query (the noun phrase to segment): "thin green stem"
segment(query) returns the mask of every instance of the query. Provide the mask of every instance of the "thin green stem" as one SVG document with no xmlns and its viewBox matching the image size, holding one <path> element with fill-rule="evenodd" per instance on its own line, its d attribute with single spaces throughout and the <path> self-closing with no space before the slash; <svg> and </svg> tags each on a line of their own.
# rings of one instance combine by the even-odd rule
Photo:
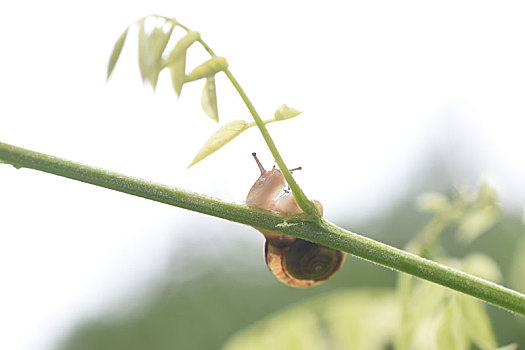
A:
<svg viewBox="0 0 525 350">
<path fill-rule="evenodd" d="M 266 120 L 262 122 L 266 125 L 271 123 L 279 121 L 276 119 L 269 119 L 271 120 Z M 255 126 L 256 126 L 258 125 L 254 122 L 253 122 L 246 124 L 246 126 L 244 127 L 249 128 Z"/>
<path fill-rule="evenodd" d="M 475 297 L 505 309 L 525 316 L 525 295 L 490 282 L 373 240 L 343 229 L 323 220 L 318 220 L 307 214 L 286 215 L 226 202 L 189 192 L 153 183 L 112 172 L 80 164 L 0 142 L 0 159 L 19 168 L 30 168 L 92 184 L 186 209 L 257 227 L 280 232 L 337 249 L 390 268 L 439 284 Z"/>
<path fill-rule="evenodd" d="M 313 203 L 309 201 L 305 194 L 296 182 L 277 149 L 277 148 L 266 127 L 267 121 L 266 122 L 262 120 L 252 103 L 238 82 L 229 69 L 225 69 L 224 72 L 242 99 L 248 109 L 261 133 L 265 141 L 291 190 L 300 208 L 306 213 L 315 217 L 319 218 L 320 215 Z M 216 55 L 212 49 L 208 46 L 204 40 L 200 39 L 198 41 L 212 57 Z M 177 24 L 186 31 L 190 31 L 190 29 L 184 25 L 179 23 Z"/>
<path fill-rule="evenodd" d="M 268 146 L 275 160 L 282 172 L 297 202 L 302 210 L 306 213 L 311 215 L 320 216 L 316 208 L 308 199 L 302 190 L 297 184 L 277 149 L 277 148 L 267 129 L 264 121 L 260 117 L 251 102 L 238 82 L 229 70 L 227 68 L 224 72 L 230 80 L 241 97 L 252 115 L 256 124 Z"/>
</svg>

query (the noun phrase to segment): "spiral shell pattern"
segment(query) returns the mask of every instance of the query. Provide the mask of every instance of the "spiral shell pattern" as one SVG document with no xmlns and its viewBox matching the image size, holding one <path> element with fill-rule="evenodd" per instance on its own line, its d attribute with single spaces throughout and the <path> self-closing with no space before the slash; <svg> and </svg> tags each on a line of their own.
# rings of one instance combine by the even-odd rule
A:
<svg viewBox="0 0 525 350">
<path fill-rule="evenodd" d="M 271 242 L 267 241 L 265 247 L 266 262 L 271 272 L 281 281 L 291 286 L 298 287 L 307 287 L 319 284 L 327 280 L 335 274 L 343 264 L 345 256 L 341 251 L 300 239 L 296 239 L 291 245 L 284 247 L 273 246 Z"/>
</svg>

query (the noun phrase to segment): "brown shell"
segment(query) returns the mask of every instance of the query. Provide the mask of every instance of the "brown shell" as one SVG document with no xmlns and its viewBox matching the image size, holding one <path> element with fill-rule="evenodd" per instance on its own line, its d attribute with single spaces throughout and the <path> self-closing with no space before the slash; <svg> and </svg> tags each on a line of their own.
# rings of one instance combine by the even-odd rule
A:
<svg viewBox="0 0 525 350">
<path fill-rule="evenodd" d="M 344 262 L 345 258 L 345 254 L 335 249 L 300 239 L 296 239 L 291 245 L 277 247 L 268 239 L 265 244 L 265 257 L 267 265 L 272 273 L 281 281 L 293 287 L 310 287 L 321 283 L 329 279 L 340 269 Z"/>
</svg>

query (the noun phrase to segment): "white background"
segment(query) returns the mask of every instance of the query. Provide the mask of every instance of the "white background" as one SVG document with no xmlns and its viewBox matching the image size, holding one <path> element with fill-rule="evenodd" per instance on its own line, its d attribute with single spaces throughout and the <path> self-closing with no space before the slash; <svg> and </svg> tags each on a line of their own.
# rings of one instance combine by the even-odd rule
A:
<svg viewBox="0 0 525 350">
<path fill-rule="evenodd" d="M 521 2 L 449 1 L 354 1 L 346 2 L 272 1 L 100 1 L 82 2 L 54 1 L 7 1 L 0 3 L 0 141 L 240 203 L 259 173 L 249 153 L 257 151 L 262 161 L 270 167 L 272 160 L 256 130 L 252 129 L 198 165 L 186 168 L 204 141 L 218 128 L 200 109 L 201 82 L 186 86 L 178 103 L 166 74 L 161 76 L 156 94 L 141 85 L 138 71 L 135 32 L 131 32 L 111 81 L 105 82 L 106 64 L 114 42 L 129 23 L 152 12 L 176 18 L 200 34 L 217 53 L 228 58 L 230 67 L 262 115 L 269 117 L 283 102 L 305 112 L 298 118 L 271 125 L 270 130 L 289 167 L 304 166 L 295 176 L 309 196 L 322 200 L 328 220 L 362 219 L 393 203 L 414 180 L 415 168 L 431 166 L 436 153 L 457 160 L 459 183 L 463 174 L 476 174 L 476 180 L 488 179 L 497 188 L 507 210 L 520 212 L 525 199 L 524 119 L 525 115 L 525 9 Z M 39 172 L 0 166 L 0 349 L 50 349 L 78 320 L 95 315 L 120 297 L 132 295 L 163 269 L 173 248 L 183 243 L 185 228 L 241 227 L 227 222 Z M 251 118 L 224 76 L 218 76 L 220 121 Z M 196 66 L 205 57 L 202 50 L 192 49 L 188 66 Z M 245 232 L 260 240 L 253 230 Z"/>
</svg>

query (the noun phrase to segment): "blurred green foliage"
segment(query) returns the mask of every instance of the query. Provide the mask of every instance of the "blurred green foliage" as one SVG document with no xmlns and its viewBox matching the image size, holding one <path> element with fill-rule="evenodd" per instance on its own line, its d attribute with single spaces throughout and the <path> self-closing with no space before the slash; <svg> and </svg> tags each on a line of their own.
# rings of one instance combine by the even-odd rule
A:
<svg viewBox="0 0 525 350">
<path fill-rule="evenodd" d="M 224 346 L 225 350 L 248 349 L 391 349 L 401 323 L 399 300 L 395 293 L 397 274 L 390 270 L 350 256 L 342 270 L 331 280 L 317 287 L 302 289 L 291 288 L 280 283 L 267 271 L 262 255 L 262 248 L 252 243 L 238 243 L 218 256 L 186 255 L 180 259 L 174 258 L 174 268 L 148 290 L 138 307 L 128 312 L 127 300 L 98 317 L 82 322 L 64 341 L 60 348 L 69 350 L 200 349 L 218 349 Z M 411 301 L 417 313 L 411 327 L 413 348 L 423 349 L 433 343 L 443 348 L 487 349 L 497 344 L 525 343 L 525 322 L 517 316 L 438 286 L 416 280 Z M 440 237 L 438 251 L 442 253 L 443 261 L 490 279 L 501 279 L 504 284 L 525 292 L 525 235 L 521 217 L 504 215 L 497 224 L 478 213 L 485 212 L 494 217 L 501 215 L 496 209 L 478 204 L 494 195 L 488 188 L 482 188 L 476 204 L 465 210 L 471 224 L 458 223 L 445 228 Z M 428 212 L 419 212 L 413 200 L 418 193 L 432 191 L 443 192 L 444 185 L 432 188 L 414 188 L 405 201 L 365 222 L 346 226 L 353 230 L 398 247 L 404 247 L 410 239 L 423 230 L 435 212 L 451 205 L 450 198 L 458 194 L 449 189 L 449 196 L 431 195 L 418 201 Z M 186 279 L 173 279 L 173 274 L 197 267 L 198 271 Z M 222 236 L 227 236 L 229 232 L 216 232 Z M 491 323 L 486 317 L 485 308 L 490 316 Z"/>
</svg>

